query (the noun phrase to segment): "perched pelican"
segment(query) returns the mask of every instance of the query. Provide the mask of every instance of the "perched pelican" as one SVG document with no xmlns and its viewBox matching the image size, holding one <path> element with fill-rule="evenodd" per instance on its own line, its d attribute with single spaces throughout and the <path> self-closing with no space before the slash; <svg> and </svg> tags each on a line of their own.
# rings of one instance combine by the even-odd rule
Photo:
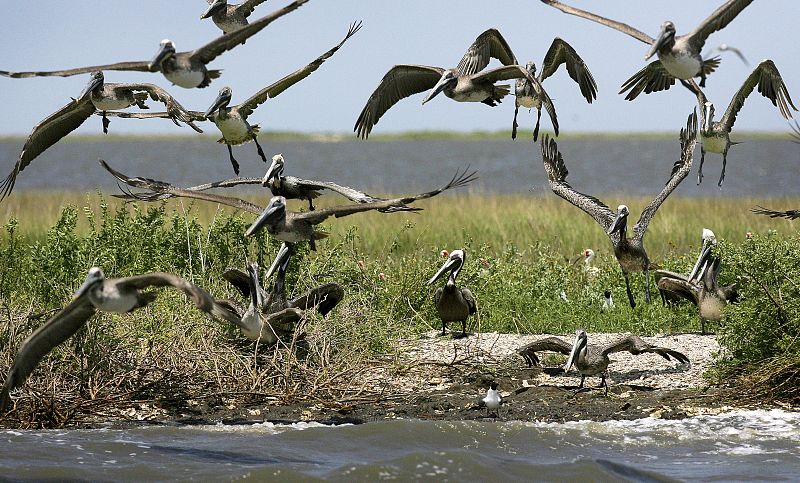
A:
<svg viewBox="0 0 800 483">
<path fill-rule="evenodd" d="M 200 18 L 205 19 L 210 17 L 216 26 L 222 30 L 224 35 L 248 25 L 247 17 L 251 15 L 257 6 L 267 0 L 248 0 L 240 4 L 228 4 L 227 0 L 208 0 L 209 6 Z"/>
<path fill-rule="evenodd" d="M 650 303 L 649 272 L 650 262 L 643 245 L 643 238 L 649 224 L 659 207 L 669 195 L 688 174 L 691 169 L 694 148 L 696 143 L 697 117 L 695 112 L 688 119 L 686 128 L 680 131 L 681 158 L 674 163 L 669 180 L 661 191 L 642 212 L 638 222 L 633 227 L 633 237 L 626 237 L 628 206 L 620 204 L 616 213 L 598 199 L 574 190 L 566 181 L 568 171 L 554 139 L 549 139 L 546 135 L 542 140 L 541 149 L 545 169 L 548 174 L 550 186 L 554 193 L 587 213 L 606 231 L 614 248 L 614 253 L 621 267 L 626 283 L 626 289 L 631 308 L 636 306 L 630 287 L 628 273 L 642 270 L 645 274 L 645 302 Z"/>
<path fill-rule="evenodd" d="M 629 79 L 623 84 L 620 94 L 630 90 L 625 99 L 633 101 L 642 91 L 649 93 L 669 89 L 675 82 L 675 78 L 685 81 L 700 77 L 700 86 L 704 88 L 706 76 L 713 72 L 719 64 L 719 58 L 702 59 L 701 51 L 708 37 L 713 33 L 722 29 L 730 23 L 753 0 L 728 0 L 718 8 L 689 34 L 676 36 L 676 28 L 670 20 L 662 23 L 660 35 L 655 39 L 640 31 L 624 23 L 618 22 L 562 3 L 556 0 L 542 0 L 542 2 L 558 9 L 565 13 L 585 18 L 622 32 L 651 46 L 645 57 L 646 61 L 654 55 L 658 55 L 658 60 L 652 62 Z"/>
<path fill-rule="evenodd" d="M 25 143 L 15 166 L 11 173 L 0 183 L 0 201 L 9 195 L 15 184 L 17 176 L 39 155 L 77 128 L 93 114 L 98 111 L 103 114 L 103 131 L 107 134 L 108 122 L 105 113 L 109 110 L 126 108 L 133 105 L 146 110 L 145 100 L 149 97 L 164 104 L 167 109 L 165 116 L 171 118 L 177 126 L 179 120 L 185 122 L 198 132 L 203 132 L 192 123 L 193 117 L 166 91 L 153 84 L 135 84 L 105 83 L 102 71 L 93 72 L 89 83 L 79 96 L 35 126 Z"/>
<path fill-rule="evenodd" d="M 486 393 L 485 397 L 481 399 L 482 404 L 487 408 L 487 416 L 493 413 L 494 417 L 499 417 L 499 408 L 503 402 L 502 397 L 499 391 L 497 382 L 492 381 L 489 388 Z"/>
<path fill-rule="evenodd" d="M 756 207 L 751 209 L 751 211 L 757 214 L 765 215 L 774 218 L 780 217 L 792 220 L 800 218 L 800 210 L 793 210 L 779 211 L 773 210 L 766 208 L 757 205 Z"/>
<path fill-rule="evenodd" d="M 466 256 L 464 250 L 458 249 L 450 253 L 448 259 L 436 273 L 428 280 L 427 285 L 431 285 L 444 274 L 450 272 L 445 287 L 439 287 L 434 294 L 434 302 L 442 322 L 442 335 L 446 335 L 446 327 L 448 322 L 461 322 L 462 331 L 459 337 L 467 337 L 466 322 L 469 315 L 476 313 L 477 309 L 475 300 L 470 290 L 465 287 L 460 288 L 456 286 L 456 279 L 464 264 Z"/>
<path fill-rule="evenodd" d="M 214 102 L 204 113 L 205 117 L 213 121 L 221 131 L 223 136 L 218 142 L 226 144 L 234 171 L 238 176 L 239 172 L 239 164 L 234 158 L 231 146 L 254 141 L 259 155 L 266 164 L 267 159 L 257 140 L 259 126 L 249 124 L 247 118 L 257 107 L 269 99 L 277 96 L 290 87 L 308 76 L 315 71 L 329 58 L 352 36 L 361 28 L 361 21 L 351 25 L 345 38 L 338 44 L 307 65 L 264 88 L 239 105 L 229 107 L 232 96 L 230 87 L 222 88 Z"/>
<path fill-rule="evenodd" d="M 542 100 L 543 96 L 539 90 L 544 80 L 555 73 L 562 64 L 566 64 L 566 69 L 569 75 L 578 85 L 582 94 L 590 105 L 596 98 L 597 86 L 591 73 L 582 59 L 572 47 L 565 41 L 559 38 L 555 38 L 550 46 L 542 64 L 542 69 L 537 79 L 539 84 L 533 84 L 526 78 L 517 79 L 515 83 L 515 107 L 514 120 L 512 126 L 512 139 L 516 138 L 517 126 L 517 115 L 520 106 L 537 109 L 537 120 L 532 139 L 537 142 L 541 114 Z M 535 77 L 536 69 L 534 62 L 530 62 L 525 66 L 531 77 Z M 558 136 L 558 125 L 554 122 L 554 132 Z"/>
<path fill-rule="evenodd" d="M 558 126 L 555 111 L 551 100 L 538 81 L 524 67 L 520 66 L 506 41 L 496 29 L 489 29 L 477 37 L 457 66 L 452 69 L 420 65 L 399 64 L 392 67 L 385 75 L 366 103 L 357 120 L 354 129 L 358 137 L 366 139 L 374 126 L 391 107 L 402 99 L 428 90 L 432 90 L 421 103 L 424 104 L 442 92 L 448 97 L 459 102 L 481 102 L 492 107 L 496 106 L 510 91 L 509 85 L 494 85 L 499 81 L 522 78 L 526 78 L 531 82 L 533 90 L 539 95 L 557 132 Z M 504 66 L 482 72 L 489 63 L 492 57 L 499 60 Z"/>
<path fill-rule="evenodd" d="M 10 405 L 10 391 L 23 385 L 27 378 L 46 355 L 77 332 L 98 310 L 105 312 L 124 313 L 131 312 L 152 302 L 156 297 L 156 292 L 143 292 L 145 288 L 171 286 L 182 291 L 191 298 L 197 308 L 215 317 L 240 325 L 240 319 L 215 301 L 205 290 L 182 278 L 172 274 L 156 272 L 124 278 L 106 279 L 102 270 L 98 267 L 93 267 L 69 304 L 33 332 L 22 344 L 9 371 L 5 384 L 0 392 L 0 413 L 6 412 Z"/>
<path fill-rule="evenodd" d="M 583 388 L 585 377 L 598 375 L 602 378 L 599 387 L 605 387 L 605 393 L 608 394 L 607 369 L 610 362 L 609 355 L 616 352 L 627 351 L 634 355 L 639 355 L 645 353 L 656 353 L 669 361 L 673 358 L 680 363 L 689 363 L 689 359 L 680 352 L 646 343 L 638 337 L 633 335 L 624 336 L 604 346 L 589 345 L 586 332 L 582 329 L 577 329 L 575 339 L 572 345 L 558 337 L 549 337 L 530 343 L 520 348 L 516 351 L 525 360 L 529 367 L 539 364 L 539 358 L 536 353 L 540 351 L 553 351 L 568 355 L 568 359 L 564 367 L 565 373 L 574 365 L 581 375 L 580 388 Z"/>
<path fill-rule="evenodd" d="M 153 72 L 160 71 L 172 84 L 187 88 L 202 88 L 208 86 L 212 80 L 220 76 L 221 70 L 208 70 L 206 65 L 223 53 L 241 44 L 275 20 L 288 13 L 295 10 L 309 0 L 296 0 L 290 4 L 242 28 L 221 36 L 199 48 L 192 51 L 176 52 L 175 44 L 169 39 L 162 40 L 158 52 L 151 61 L 118 62 L 119 63 L 55 71 L 18 72 L 0 71 L 0 75 L 15 78 L 23 78 L 39 76 L 69 76 L 101 70 L 112 70 Z"/>
<path fill-rule="evenodd" d="M 701 125 L 700 129 L 701 143 L 701 157 L 698 172 L 698 185 L 703 179 L 702 170 L 706 151 L 722 154 L 723 158 L 723 165 L 718 184 L 721 188 L 724 178 L 729 147 L 737 143 L 730 141 L 730 133 L 737 116 L 747 98 L 757 86 L 758 92 L 768 99 L 779 109 L 782 116 L 786 119 L 792 119 L 790 107 L 796 111 L 797 109 L 794 105 L 777 67 L 771 60 L 763 60 L 746 79 L 731 101 L 722 118 L 718 121 L 714 120 L 714 106 L 706 97 L 701 89 L 696 89 L 696 94 L 701 113 Z"/>
</svg>

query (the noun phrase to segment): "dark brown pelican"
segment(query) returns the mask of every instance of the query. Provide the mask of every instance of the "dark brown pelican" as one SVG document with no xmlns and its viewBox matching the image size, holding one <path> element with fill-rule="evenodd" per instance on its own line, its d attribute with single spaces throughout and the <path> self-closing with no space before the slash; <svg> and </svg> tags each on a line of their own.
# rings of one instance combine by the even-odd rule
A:
<svg viewBox="0 0 800 483">
<path fill-rule="evenodd" d="M 451 322 L 461 322 L 462 332 L 458 337 L 467 337 L 466 324 L 469 315 L 476 313 L 477 308 L 473 293 L 466 287 L 459 288 L 456 284 L 456 279 L 464 265 L 466 256 L 463 250 L 459 249 L 450 252 L 448 259 L 436 273 L 428 280 L 427 284 L 431 285 L 445 273 L 450 273 L 444 287 L 439 287 L 434 293 L 434 303 L 442 322 L 442 335 L 446 335 L 446 325 Z"/>
<path fill-rule="evenodd" d="M 153 100 L 164 103 L 168 111 L 163 115 L 172 119 L 179 126 L 179 120 L 185 122 L 198 132 L 203 132 L 193 124 L 193 117 L 169 94 L 159 87 L 152 84 L 136 84 L 104 83 L 103 72 L 94 72 L 89 83 L 79 96 L 35 126 L 26 140 L 14 169 L 0 184 L 0 200 L 8 196 L 14 187 L 17 176 L 39 155 L 77 128 L 93 114 L 99 111 L 103 116 L 103 132 L 107 134 L 108 122 L 106 111 L 125 108 L 134 105 L 140 108 L 147 109 L 145 102 L 148 96 Z"/>
<path fill-rule="evenodd" d="M 796 109 L 776 65 L 770 60 L 763 60 L 746 79 L 731 101 L 722 118 L 718 121 L 714 120 L 714 104 L 709 102 L 702 90 L 698 88 L 696 94 L 701 113 L 701 124 L 700 128 L 701 144 L 701 157 L 698 172 L 698 185 L 703 179 L 702 170 L 706 151 L 722 154 L 723 158 L 722 170 L 718 183 L 720 188 L 724 179 L 729 147 L 737 143 L 730 141 L 730 133 L 737 116 L 749 95 L 758 87 L 758 92 L 768 99 L 779 109 L 782 116 L 786 119 L 792 119 L 791 109 Z"/>
<path fill-rule="evenodd" d="M 240 4 L 230 4 L 225 0 L 208 0 L 209 6 L 207 10 L 202 14 L 201 19 L 211 18 L 215 25 L 218 27 L 226 34 L 248 25 L 248 18 L 253 12 L 257 6 L 267 0 L 248 0 Z"/>
<path fill-rule="evenodd" d="M 296 0 L 290 4 L 242 28 L 221 36 L 199 48 L 191 51 L 176 52 L 175 44 L 167 38 L 161 41 L 159 50 L 151 61 L 118 62 L 119 63 L 55 71 L 16 72 L 0 71 L 0 75 L 15 78 L 23 78 L 39 76 L 69 76 L 103 70 L 111 70 L 153 72 L 159 71 L 173 84 L 186 88 L 202 88 L 208 86 L 212 80 L 220 76 L 221 70 L 208 70 L 206 66 L 221 54 L 241 44 L 275 20 L 288 13 L 295 10 L 309 0 Z"/>
<path fill-rule="evenodd" d="M 554 139 L 545 136 L 542 141 L 541 148 L 544 165 L 547 172 L 551 189 L 556 194 L 588 214 L 606 231 L 614 248 L 614 253 L 621 267 L 625 279 L 627 293 L 631 307 L 635 307 L 635 302 L 630 288 L 628 272 L 644 271 L 645 277 L 645 302 L 650 303 L 649 272 L 650 262 L 643 245 L 643 239 L 649 224 L 658 209 L 669 195 L 690 172 L 696 140 L 697 117 L 694 112 L 688 119 L 686 127 L 680 131 L 681 158 L 674 163 L 669 180 L 661 191 L 642 212 L 638 222 L 633 227 L 633 237 L 626 237 L 628 207 L 622 203 L 615 213 L 597 198 L 576 191 L 566 181 L 568 171 Z"/>
<path fill-rule="evenodd" d="M 706 76 L 713 72 L 719 64 L 719 57 L 704 60 L 701 56 L 701 51 L 708 37 L 713 33 L 722 29 L 730 23 L 753 0 L 728 0 L 716 10 L 690 33 L 685 35 L 676 35 L 675 25 L 670 20 L 662 23 L 660 35 L 655 39 L 640 31 L 624 23 L 618 22 L 562 3 L 556 0 L 542 0 L 542 2 L 558 9 L 565 13 L 578 16 L 596 22 L 624 33 L 651 46 L 645 57 L 645 61 L 657 53 L 658 59 L 635 74 L 623 84 L 620 94 L 630 90 L 625 99 L 633 101 L 642 91 L 649 93 L 669 89 L 675 82 L 676 78 L 685 81 L 699 76 L 701 80 L 700 85 L 704 87 Z"/>
<path fill-rule="evenodd" d="M 361 22 L 351 24 L 346 36 L 342 41 L 307 65 L 264 88 L 239 105 L 228 107 L 232 97 L 231 89 L 227 87 L 222 88 L 214 102 L 205 113 L 206 117 L 214 122 L 221 131 L 223 136 L 218 142 L 226 144 L 234 171 L 238 176 L 239 172 L 239 164 L 234 158 L 231 146 L 254 141 L 259 155 L 266 164 L 267 159 L 257 140 L 259 126 L 249 124 L 247 118 L 260 105 L 269 99 L 274 98 L 290 87 L 308 76 L 315 71 L 329 58 L 352 36 L 361 29 Z"/>
<path fill-rule="evenodd" d="M 509 85 L 494 85 L 500 81 L 522 78 L 528 79 L 544 105 L 556 130 L 558 125 L 554 108 L 551 100 L 540 84 L 524 67 L 520 66 L 506 41 L 496 29 L 489 29 L 477 37 L 457 66 L 452 69 L 419 65 L 402 64 L 393 66 L 385 75 L 366 103 L 357 120 L 354 129 L 358 137 L 366 139 L 374 126 L 391 107 L 402 99 L 428 90 L 432 90 L 422 102 L 424 104 L 443 91 L 447 97 L 459 102 L 481 102 L 492 107 L 496 106 L 510 91 Z M 489 63 L 492 57 L 499 60 L 504 66 L 482 72 Z"/>
<path fill-rule="evenodd" d="M 645 353 L 656 353 L 669 361 L 673 359 L 680 363 L 689 363 L 689 359 L 683 354 L 677 351 L 652 345 L 633 335 L 624 336 L 604 346 L 589 345 L 586 332 L 582 329 L 577 329 L 575 339 L 572 345 L 558 337 L 550 337 L 536 341 L 519 348 L 517 352 L 525 360 L 529 367 L 540 362 L 536 352 L 543 351 L 553 351 L 568 355 L 568 359 L 564 367 L 565 373 L 574 365 L 581 375 L 580 388 L 583 388 L 585 377 L 598 375 L 602 378 L 599 387 L 605 387 L 605 393 L 608 394 L 607 369 L 610 362 L 609 355 L 616 352 L 626 351 L 634 355 L 639 355 Z"/>
<path fill-rule="evenodd" d="M 542 69 L 537 78 L 539 85 L 533 84 L 525 78 L 517 79 L 515 85 L 515 107 L 514 120 L 512 126 L 512 139 L 516 138 L 517 126 L 517 115 L 520 106 L 537 109 L 537 120 L 532 139 L 537 142 L 541 114 L 542 98 L 541 92 L 537 90 L 546 78 L 554 74 L 562 64 L 566 64 L 566 69 L 569 75 L 578 85 L 582 94 L 590 104 L 596 99 L 597 85 L 587 66 L 574 49 L 566 41 L 555 37 L 542 63 Z M 534 62 L 530 62 L 525 66 L 531 76 L 535 78 L 536 70 Z M 557 137 L 558 134 L 558 125 L 554 122 L 554 130 Z"/>
<path fill-rule="evenodd" d="M 750 210 L 755 213 L 768 216 L 772 218 L 776 218 L 780 217 L 792 220 L 800 218 L 800 210 L 792 210 L 780 211 L 772 210 L 758 205 Z"/>
<path fill-rule="evenodd" d="M 184 279 L 172 274 L 156 272 L 124 278 L 106 279 L 101 268 L 94 267 L 89 270 L 86 280 L 77 291 L 69 304 L 33 332 L 22 344 L 16 355 L 0 395 L 0 413 L 5 412 L 10 406 L 10 391 L 21 386 L 43 358 L 56 347 L 71 337 L 99 310 L 104 312 L 123 313 L 131 312 L 152 302 L 156 297 L 156 293 L 142 291 L 146 288 L 172 286 L 184 292 L 199 309 L 215 317 L 241 326 L 241 321 L 237 316 L 215 302 L 214 298 L 203 289 Z"/>
</svg>

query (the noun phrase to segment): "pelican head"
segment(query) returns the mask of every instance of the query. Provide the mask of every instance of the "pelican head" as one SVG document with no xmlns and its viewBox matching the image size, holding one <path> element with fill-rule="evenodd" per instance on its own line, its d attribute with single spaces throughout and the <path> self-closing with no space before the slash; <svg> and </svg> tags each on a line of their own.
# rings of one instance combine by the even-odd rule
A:
<svg viewBox="0 0 800 483">
<path fill-rule="evenodd" d="M 226 9 L 227 5 L 227 0 L 214 0 L 203 14 L 200 18 L 205 19 L 210 17 Z"/>
<path fill-rule="evenodd" d="M 458 72 L 452 68 L 444 71 L 441 78 L 422 102 L 423 105 L 429 101 L 441 92 L 450 89 L 454 88 L 458 80 Z"/>
<path fill-rule="evenodd" d="M 450 253 L 448 258 L 438 271 L 428 280 L 427 284 L 429 285 L 433 283 L 443 275 L 444 273 L 449 272 L 451 273 L 448 283 L 454 281 L 465 261 L 465 252 L 458 248 Z"/>
<path fill-rule="evenodd" d="M 670 46 L 674 42 L 676 30 L 672 21 L 665 21 L 661 27 L 661 31 L 659 35 L 652 45 L 650 49 L 645 56 L 645 60 L 648 60 L 660 50 L 666 46 Z"/>
<path fill-rule="evenodd" d="M 277 179 L 282 175 L 284 168 L 284 159 L 282 154 L 277 154 L 272 157 L 272 163 L 266 173 L 262 181 L 262 186 L 267 187 L 273 179 Z"/>
<path fill-rule="evenodd" d="M 629 212 L 628 208 L 625 204 L 618 205 L 618 211 L 616 217 L 609 228 L 606 234 L 610 235 L 623 230 L 626 225 Z"/>
<path fill-rule="evenodd" d="M 703 122 L 702 131 L 710 131 L 713 123 L 714 113 L 715 112 L 714 105 L 709 101 L 705 101 L 703 108 L 704 109 L 703 116 Z"/>
<path fill-rule="evenodd" d="M 222 109 L 226 108 L 229 104 L 232 98 L 232 92 L 230 87 L 226 86 L 221 88 L 216 98 L 210 107 L 206 110 L 204 114 L 207 118 L 218 112 Z"/>
<path fill-rule="evenodd" d="M 104 82 L 104 75 L 102 71 L 96 71 L 91 73 L 89 82 L 76 100 L 76 102 L 81 99 L 85 98 L 85 96 L 89 95 L 96 89 L 103 86 Z"/>
<path fill-rule="evenodd" d="M 168 58 L 172 57 L 176 52 L 176 48 L 174 42 L 168 39 L 165 39 L 160 42 L 160 46 L 158 51 L 154 57 L 147 66 L 150 71 L 155 71 L 159 70 L 162 63 Z"/>
<path fill-rule="evenodd" d="M 535 76 L 536 72 L 536 66 L 534 62 L 533 61 L 529 61 L 526 65 L 526 69 L 529 73 L 531 76 Z"/>
<path fill-rule="evenodd" d="M 576 329 L 576 336 L 570 353 L 564 367 L 564 371 L 567 372 L 580 358 L 585 356 L 588 344 L 588 338 L 586 332 L 582 329 Z"/>
<path fill-rule="evenodd" d="M 254 235 L 265 225 L 275 226 L 286 219 L 286 201 L 284 197 L 280 196 L 276 196 L 271 199 L 269 203 L 262 213 L 248 229 L 245 234 L 245 237 L 249 237 Z"/>
<path fill-rule="evenodd" d="M 287 269 L 290 258 L 291 260 L 292 252 L 291 245 L 284 242 L 281 246 L 272 264 L 267 271 L 265 276 L 268 280 L 276 270 L 285 273 Z"/>
<path fill-rule="evenodd" d="M 712 230 L 705 228 L 702 231 L 702 235 L 701 252 L 692 270 L 689 275 L 688 280 L 693 280 L 696 275 L 699 280 L 706 268 L 706 262 L 711 252 L 713 246 L 717 244 L 717 240 L 715 235 Z"/>
<path fill-rule="evenodd" d="M 84 282 L 78 289 L 75 293 L 73 299 L 76 299 L 84 295 L 92 288 L 98 284 L 102 283 L 105 279 L 104 273 L 101 268 L 97 267 L 93 267 L 89 269 L 89 270 L 86 278 Z"/>
</svg>

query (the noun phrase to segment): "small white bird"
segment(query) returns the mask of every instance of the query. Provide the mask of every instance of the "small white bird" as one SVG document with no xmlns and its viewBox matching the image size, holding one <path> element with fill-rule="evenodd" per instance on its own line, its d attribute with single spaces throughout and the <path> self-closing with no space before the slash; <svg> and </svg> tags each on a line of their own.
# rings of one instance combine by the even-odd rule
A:
<svg viewBox="0 0 800 483">
<path fill-rule="evenodd" d="M 603 311 L 607 311 L 613 309 L 614 305 L 611 292 L 610 290 L 606 289 L 604 292 L 604 300 L 602 305 L 602 309 Z"/>
<path fill-rule="evenodd" d="M 487 391 L 486 396 L 480 401 L 486 406 L 487 410 L 487 417 L 491 410 L 494 414 L 494 417 L 499 417 L 498 409 L 499 409 L 502 403 L 502 398 L 498 390 L 498 384 L 494 381 L 490 383 L 490 387 Z"/>
</svg>

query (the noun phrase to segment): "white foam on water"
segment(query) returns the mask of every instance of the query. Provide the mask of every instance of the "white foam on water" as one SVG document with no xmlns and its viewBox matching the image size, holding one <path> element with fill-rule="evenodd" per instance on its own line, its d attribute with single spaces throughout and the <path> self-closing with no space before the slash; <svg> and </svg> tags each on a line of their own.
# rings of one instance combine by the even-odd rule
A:
<svg viewBox="0 0 800 483">
<path fill-rule="evenodd" d="M 334 426 L 324 424 L 311 421 L 313 422 L 298 422 L 286 424 L 277 424 L 269 422 L 259 423 L 244 425 L 228 425 L 220 423 L 213 425 L 187 426 L 185 429 L 190 430 L 196 430 L 212 432 L 260 433 L 271 434 L 277 434 L 288 431 L 294 430 L 298 431 L 315 428 L 329 428 Z"/>
</svg>

